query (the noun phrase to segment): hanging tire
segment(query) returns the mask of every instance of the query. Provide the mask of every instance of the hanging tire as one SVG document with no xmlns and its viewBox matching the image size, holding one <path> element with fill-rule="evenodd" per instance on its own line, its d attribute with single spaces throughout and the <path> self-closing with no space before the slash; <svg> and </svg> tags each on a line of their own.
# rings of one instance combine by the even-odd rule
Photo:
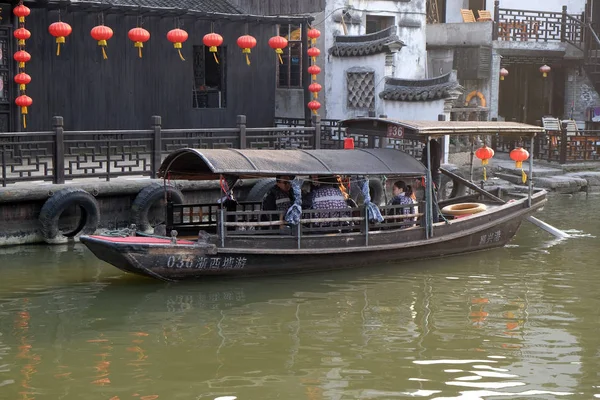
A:
<svg viewBox="0 0 600 400">
<path fill-rule="evenodd" d="M 441 174 L 441 180 L 440 187 L 438 191 L 438 200 L 445 200 L 466 195 L 467 189 L 461 182 L 455 181 L 447 175 Z M 451 172 L 463 178 L 465 178 L 464 174 L 457 168 L 452 169 L 447 169 Z"/>
<path fill-rule="evenodd" d="M 262 202 L 268 191 L 274 186 L 276 182 L 276 178 L 265 178 L 257 181 L 247 194 L 245 201 L 250 202 Z"/>
<path fill-rule="evenodd" d="M 89 193 L 82 189 L 76 188 L 66 188 L 58 191 L 51 196 L 45 203 L 42 208 L 38 219 L 40 223 L 42 236 L 47 243 L 53 244 L 66 242 L 71 238 L 75 238 L 83 234 L 88 235 L 95 233 L 100 221 L 100 213 L 98 204 L 95 198 Z M 71 229 L 67 232 L 62 232 L 60 228 L 60 217 L 70 208 L 78 206 L 81 213 L 74 229 Z M 77 218 L 76 213 L 75 216 L 71 215 L 70 218 Z"/>
<path fill-rule="evenodd" d="M 131 206 L 131 224 L 135 224 L 137 230 L 148 233 L 152 233 L 154 228 L 150 220 L 150 214 L 151 208 L 165 198 L 165 186 L 158 183 L 153 183 L 140 191 Z M 175 204 L 184 204 L 184 197 L 182 192 L 174 186 L 166 185 L 167 196 L 167 200 L 171 201 Z"/>
<path fill-rule="evenodd" d="M 383 205 L 385 202 L 385 190 L 381 180 L 374 178 L 376 179 L 369 179 L 369 191 L 371 198 L 371 202 L 379 206 Z M 363 199 L 363 195 L 360 187 L 356 183 L 352 183 L 350 191 L 350 197 L 359 203 L 358 199 Z"/>
</svg>

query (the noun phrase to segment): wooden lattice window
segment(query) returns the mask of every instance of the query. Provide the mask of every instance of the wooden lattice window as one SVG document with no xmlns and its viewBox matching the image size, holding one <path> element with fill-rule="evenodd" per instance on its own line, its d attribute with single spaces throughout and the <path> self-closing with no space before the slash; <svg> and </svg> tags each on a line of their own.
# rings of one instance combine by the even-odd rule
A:
<svg viewBox="0 0 600 400">
<path fill-rule="evenodd" d="M 278 88 L 302 88 L 302 43 L 301 26 L 297 24 L 278 25 L 278 34 L 288 40 L 288 46 L 282 50 L 285 52 L 281 55 L 283 63 L 277 63 L 278 69 Z"/>
<path fill-rule="evenodd" d="M 347 71 L 347 107 L 350 109 L 367 109 L 371 110 L 375 108 L 375 79 L 374 72 L 370 71 Z"/>
</svg>

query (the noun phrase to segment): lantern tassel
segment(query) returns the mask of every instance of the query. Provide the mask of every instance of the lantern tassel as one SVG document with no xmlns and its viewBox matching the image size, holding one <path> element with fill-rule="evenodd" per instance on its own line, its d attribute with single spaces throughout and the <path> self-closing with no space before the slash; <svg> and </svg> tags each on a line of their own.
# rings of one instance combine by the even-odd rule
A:
<svg viewBox="0 0 600 400">
<path fill-rule="evenodd" d="M 103 57 L 104 60 L 108 59 L 104 46 L 101 47 L 102 51 Z"/>
<path fill-rule="evenodd" d="M 278 57 L 281 65 L 282 63 L 283 65 L 283 61 L 281 55 L 281 54 L 278 53 Z"/>
<path fill-rule="evenodd" d="M 245 57 L 246 55 L 246 62 L 249 67 L 251 64 L 249 57 L 249 56 L 246 52 Z"/>
<path fill-rule="evenodd" d="M 315 100 L 318 99 L 318 92 L 314 92 L 314 98 Z"/>
<path fill-rule="evenodd" d="M 218 60 L 216 52 L 214 53 L 213 54 L 214 58 L 216 63 L 219 64 L 219 60 Z"/>
<path fill-rule="evenodd" d="M 522 170 L 522 182 L 525 183 L 526 183 L 528 178 L 527 175 L 523 169 Z"/>
<path fill-rule="evenodd" d="M 185 59 L 182 54 L 181 51 L 181 49 L 178 49 L 179 56 L 182 61 L 185 61 Z"/>
<path fill-rule="evenodd" d="M 483 170 L 483 180 L 486 181 L 487 181 L 487 177 L 486 168 L 484 165 Z"/>
<path fill-rule="evenodd" d="M 138 50 L 139 58 L 142 58 L 142 47 L 140 46 L 139 48 L 138 46 Z"/>
<path fill-rule="evenodd" d="M 57 48 L 56 55 L 59 56 L 60 56 L 60 43 L 57 43 Z"/>
<path fill-rule="evenodd" d="M 318 115 L 318 111 L 315 109 L 313 109 L 313 113 L 316 115 Z"/>
</svg>

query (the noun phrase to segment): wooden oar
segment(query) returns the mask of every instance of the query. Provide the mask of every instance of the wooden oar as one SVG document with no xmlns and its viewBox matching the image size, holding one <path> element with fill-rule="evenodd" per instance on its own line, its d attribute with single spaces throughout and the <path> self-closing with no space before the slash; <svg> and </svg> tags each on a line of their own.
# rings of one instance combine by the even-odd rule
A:
<svg viewBox="0 0 600 400">
<path fill-rule="evenodd" d="M 459 182 L 471 189 L 495 201 L 499 202 L 503 204 L 507 203 L 506 201 L 479 187 L 475 184 L 445 169 L 441 168 L 440 167 L 440 171 L 454 180 Z M 544 222 L 532 216 L 527 216 L 525 219 L 539 228 L 547 232 L 560 239 L 570 237 L 567 233 Z"/>
</svg>

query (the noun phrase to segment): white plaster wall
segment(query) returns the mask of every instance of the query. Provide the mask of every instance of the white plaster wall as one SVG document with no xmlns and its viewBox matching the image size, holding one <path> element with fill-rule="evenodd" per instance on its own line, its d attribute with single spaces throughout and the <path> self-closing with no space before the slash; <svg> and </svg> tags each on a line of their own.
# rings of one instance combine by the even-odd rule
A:
<svg viewBox="0 0 600 400">
<path fill-rule="evenodd" d="M 409 102 L 387 101 L 382 101 L 384 109 L 385 108 L 387 117 L 392 119 L 415 120 L 429 120 L 438 121 L 438 114 L 444 114 L 444 100 L 434 100 L 436 101 L 424 102 Z"/>
<path fill-rule="evenodd" d="M 347 118 L 360 115 L 367 115 L 368 110 L 346 110 L 346 71 L 353 67 L 363 67 L 372 68 L 375 72 L 376 94 L 382 91 L 384 86 L 385 62 L 385 54 L 379 54 L 366 57 L 331 57 L 327 51 L 333 46 L 333 39 L 335 35 L 344 35 L 342 23 L 335 21 L 335 15 L 350 7 L 350 11 L 361 24 L 346 22 L 348 35 L 363 35 L 366 31 L 366 15 L 394 16 L 398 30 L 398 37 L 406 44 L 395 56 L 395 77 L 407 79 L 422 79 L 427 77 L 426 34 L 426 0 L 413 0 L 409 2 L 401 2 L 385 0 L 327 0 L 324 14 L 327 18 L 323 25 L 323 49 L 327 55 L 321 59 L 326 67 L 323 75 L 325 79 L 324 91 L 327 100 L 322 113 L 323 118 L 335 119 L 340 118 Z M 375 111 L 377 115 L 387 113 L 381 101 L 377 96 Z M 415 27 L 397 26 L 408 21 Z"/>
<path fill-rule="evenodd" d="M 332 57 L 328 69 L 326 79 L 326 92 L 328 96 L 326 106 L 326 118 L 331 119 L 343 119 L 361 116 L 367 116 L 369 110 L 363 109 L 347 109 L 347 89 L 346 74 L 349 69 L 357 67 L 373 70 L 375 77 L 375 109 L 376 115 L 385 114 L 381 101 L 377 95 L 383 90 L 384 84 L 385 58 L 385 54 L 378 54 L 366 57 Z"/>
</svg>

